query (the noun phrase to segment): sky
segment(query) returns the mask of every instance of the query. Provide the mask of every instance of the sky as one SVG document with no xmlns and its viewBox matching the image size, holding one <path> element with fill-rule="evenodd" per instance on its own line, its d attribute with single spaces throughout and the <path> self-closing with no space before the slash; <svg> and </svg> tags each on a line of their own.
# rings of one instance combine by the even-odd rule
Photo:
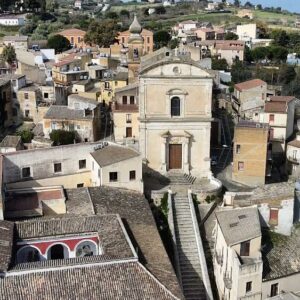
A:
<svg viewBox="0 0 300 300">
<path fill-rule="evenodd" d="M 282 7 L 282 9 L 284 9 L 288 10 L 292 12 L 296 12 L 300 13 L 300 0 L 248 0 L 253 4 L 261 4 L 264 8 L 265 6 L 272 7 L 270 6 L 277 7 Z M 247 0 L 242 0 L 242 4 L 243 3 L 247 2 Z"/>
</svg>

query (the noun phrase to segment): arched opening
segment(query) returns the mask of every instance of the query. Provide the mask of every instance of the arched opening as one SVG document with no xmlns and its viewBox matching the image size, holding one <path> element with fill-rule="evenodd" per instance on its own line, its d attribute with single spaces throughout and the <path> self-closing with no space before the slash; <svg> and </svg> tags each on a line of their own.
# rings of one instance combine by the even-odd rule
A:
<svg viewBox="0 0 300 300">
<path fill-rule="evenodd" d="M 17 262 L 20 263 L 32 262 L 39 261 L 40 259 L 40 253 L 38 249 L 34 247 L 30 246 L 25 246 L 18 250 L 17 255 Z"/>
<path fill-rule="evenodd" d="M 89 256 L 98 255 L 98 251 L 97 246 L 94 242 L 90 241 L 83 241 L 78 244 L 76 248 L 76 257 L 84 257 Z"/>
<path fill-rule="evenodd" d="M 49 259 L 64 259 L 65 257 L 64 250 L 65 250 L 64 246 L 60 244 L 55 244 L 57 245 L 54 245 L 50 248 L 48 254 L 49 252 Z"/>
<path fill-rule="evenodd" d="M 180 116 L 180 109 L 181 103 L 180 98 L 176 96 L 171 99 L 171 116 Z"/>
</svg>

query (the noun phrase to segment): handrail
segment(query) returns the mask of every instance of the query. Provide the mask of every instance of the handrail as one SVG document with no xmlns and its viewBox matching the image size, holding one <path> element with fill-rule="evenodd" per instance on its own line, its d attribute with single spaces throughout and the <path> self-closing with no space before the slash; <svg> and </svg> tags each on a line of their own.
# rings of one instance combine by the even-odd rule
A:
<svg viewBox="0 0 300 300">
<path fill-rule="evenodd" d="M 212 300 L 213 300 L 213 295 L 212 291 L 209 277 L 204 252 L 204 250 L 201 238 L 195 211 L 191 190 L 189 188 L 188 193 L 188 198 L 191 214 L 193 226 L 196 240 L 198 253 L 201 267 L 202 275 L 202 279 L 205 287 L 207 299 Z"/>
<path fill-rule="evenodd" d="M 181 269 L 180 268 L 178 251 L 177 250 L 177 246 L 175 232 L 174 223 L 174 219 L 173 206 L 174 202 L 172 200 L 172 191 L 170 190 L 168 190 L 168 222 L 170 230 L 172 236 L 172 240 L 174 252 L 175 267 L 178 279 L 181 287 L 182 287 Z"/>
</svg>

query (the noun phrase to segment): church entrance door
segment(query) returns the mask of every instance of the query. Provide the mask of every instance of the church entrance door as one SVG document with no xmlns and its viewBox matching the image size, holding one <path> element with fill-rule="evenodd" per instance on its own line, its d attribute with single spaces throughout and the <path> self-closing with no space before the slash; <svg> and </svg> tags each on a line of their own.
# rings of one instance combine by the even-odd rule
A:
<svg viewBox="0 0 300 300">
<path fill-rule="evenodd" d="M 169 169 L 182 169 L 182 145 L 180 144 L 170 144 L 169 147 Z"/>
</svg>

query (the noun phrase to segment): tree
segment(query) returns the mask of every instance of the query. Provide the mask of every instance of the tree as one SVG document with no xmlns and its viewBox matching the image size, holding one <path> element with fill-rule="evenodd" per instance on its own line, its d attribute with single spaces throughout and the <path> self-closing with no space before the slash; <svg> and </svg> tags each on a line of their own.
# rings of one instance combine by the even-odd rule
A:
<svg viewBox="0 0 300 300">
<path fill-rule="evenodd" d="M 56 53 L 60 53 L 67 50 L 71 48 L 71 45 L 68 39 L 65 37 L 61 35 L 57 34 L 52 36 L 48 39 L 48 47 L 54 49 Z"/>
<path fill-rule="evenodd" d="M 269 53 L 268 48 L 266 47 L 258 47 L 256 48 L 251 51 L 251 55 L 254 61 L 258 62 L 267 58 Z"/>
<path fill-rule="evenodd" d="M 57 10 L 59 6 L 56 0 L 46 0 L 46 10 L 49 11 L 53 12 L 56 8 Z"/>
<path fill-rule="evenodd" d="M 166 12 L 166 10 L 164 6 L 158 6 L 158 8 L 157 6 L 155 10 L 157 15 L 158 13 L 159 15 L 167 13 Z"/>
<path fill-rule="evenodd" d="M 267 47 L 269 52 L 268 57 L 270 59 L 274 61 L 279 62 L 286 61 L 288 53 L 288 51 L 285 47 L 281 46 L 269 46 L 271 47 Z"/>
<path fill-rule="evenodd" d="M 130 12 L 128 10 L 122 9 L 119 14 L 120 14 L 121 17 L 126 17 L 128 20 L 130 17 Z"/>
<path fill-rule="evenodd" d="M 2 56 L 5 61 L 6 62 L 11 66 L 16 59 L 16 53 L 14 47 L 10 45 L 6 46 L 5 46 L 2 53 Z"/>
<path fill-rule="evenodd" d="M 168 45 L 171 49 L 174 49 L 178 47 L 179 45 L 179 40 L 176 38 L 172 39 L 171 39 Z"/>
<path fill-rule="evenodd" d="M 111 12 L 107 12 L 105 15 L 106 18 L 109 19 L 118 19 L 118 14 L 116 12 L 110 11 Z"/>
<path fill-rule="evenodd" d="M 242 82 L 248 80 L 253 77 L 252 76 L 251 72 L 244 64 L 244 63 L 238 60 L 236 60 L 231 67 L 232 82 L 237 83 Z"/>
<path fill-rule="evenodd" d="M 50 134 L 50 138 L 54 143 L 55 146 L 62 145 L 73 144 L 75 140 L 75 131 L 68 131 L 59 129 L 57 130 L 52 130 L 52 132 Z"/>
<path fill-rule="evenodd" d="M 222 70 L 227 71 L 228 69 L 228 64 L 226 60 L 227 59 L 221 58 L 223 59 L 212 58 L 212 69 L 215 70 Z"/>
<path fill-rule="evenodd" d="M 257 10 L 262 10 L 263 8 L 261 4 L 257 4 L 256 7 Z"/>
<path fill-rule="evenodd" d="M 32 139 L 34 136 L 34 135 L 30 130 L 26 129 L 19 131 L 16 132 L 16 135 L 20 136 L 22 140 L 23 143 L 30 143 Z"/>
<path fill-rule="evenodd" d="M 284 47 L 288 45 L 290 40 L 289 36 L 285 30 L 273 30 L 271 34 L 271 38 L 274 40 L 273 43 L 275 45 L 283 46 Z"/>
<path fill-rule="evenodd" d="M 282 65 L 279 71 L 278 81 L 281 83 L 286 84 L 288 84 L 293 81 L 296 77 L 296 75 L 297 75 L 293 66 L 290 66 L 285 64 L 283 65 Z"/>
<path fill-rule="evenodd" d="M 244 61 L 250 63 L 252 62 L 253 58 L 252 52 L 248 46 L 246 44 L 245 46 L 244 57 Z"/>
<path fill-rule="evenodd" d="M 232 32 L 227 32 L 224 37 L 225 40 L 238 40 L 239 36 Z"/>
<path fill-rule="evenodd" d="M 247 1 L 244 5 L 245 8 L 252 8 L 253 6 L 253 4 L 251 2 Z"/>
<path fill-rule="evenodd" d="M 234 6 L 239 7 L 240 7 L 240 0 L 234 0 Z"/>
<path fill-rule="evenodd" d="M 165 30 L 161 30 L 156 32 L 155 32 L 153 37 L 156 49 L 158 49 L 162 47 L 167 46 L 171 39 L 171 35 L 166 31 Z"/>
<path fill-rule="evenodd" d="M 112 44 L 116 42 L 116 37 L 120 29 L 119 25 L 118 25 L 116 20 L 106 19 L 105 20 L 99 21 L 95 21 L 90 24 L 87 32 L 85 36 L 85 42 L 87 43 L 99 45 L 101 47 L 108 47 Z"/>
</svg>

